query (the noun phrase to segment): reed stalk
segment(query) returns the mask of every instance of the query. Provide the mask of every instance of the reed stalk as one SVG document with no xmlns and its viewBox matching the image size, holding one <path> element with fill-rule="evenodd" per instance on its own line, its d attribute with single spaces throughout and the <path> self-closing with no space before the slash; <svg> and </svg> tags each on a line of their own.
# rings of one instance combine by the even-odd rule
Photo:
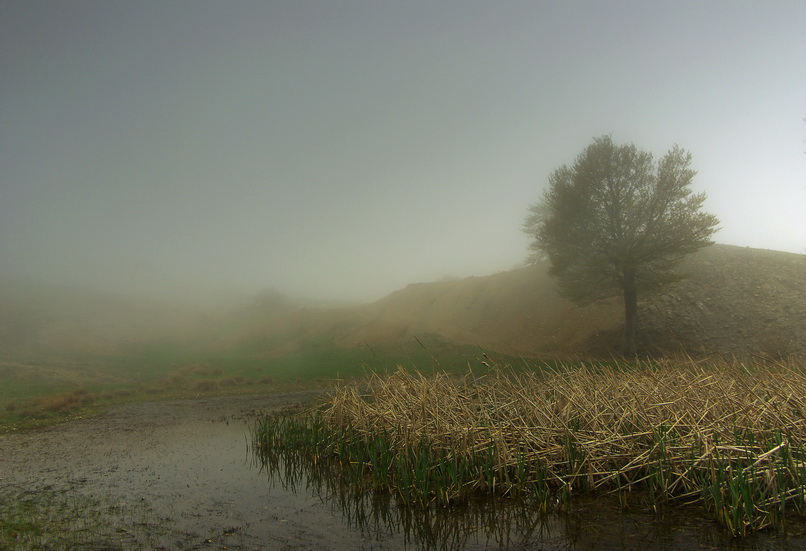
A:
<svg viewBox="0 0 806 551">
<path fill-rule="evenodd" d="M 647 364 L 602 366 L 589 364 L 520 371 L 493 366 L 482 374 L 470 371 L 464 376 L 442 373 L 427 376 L 401 369 L 388 377 L 374 375 L 365 381 L 338 384 L 321 407 L 304 417 L 265 419 L 253 434 L 255 445 L 265 463 L 297 462 L 304 456 L 311 465 L 337 464 L 359 491 L 390 491 L 404 504 L 413 506 L 450 505 L 477 495 L 499 495 L 528 500 L 545 510 L 579 493 L 648 491 L 652 500 L 702 504 L 731 534 L 742 535 L 804 513 L 804 486 L 806 482 L 806 419 L 806 375 L 796 361 L 749 365 L 736 362 L 704 363 L 666 360 Z"/>
</svg>

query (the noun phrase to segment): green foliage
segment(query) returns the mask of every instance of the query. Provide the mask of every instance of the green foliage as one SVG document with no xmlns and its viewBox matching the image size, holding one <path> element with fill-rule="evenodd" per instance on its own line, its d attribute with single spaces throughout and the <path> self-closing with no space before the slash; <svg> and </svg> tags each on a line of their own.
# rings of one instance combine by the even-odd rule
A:
<svg viewBox="0 0 806 551">
<path fill-rule="evenodd" d="M 560 293 L 582 306 L 623 292 L 626 310 L 625 337 L 627 352 L 635 352 L 635 319 L 638 292 L 658 289 L 680 277 L 673 269 L 683 257 L 713 243 L 710 239 L 719 222 L 716 216 L 700 211 L 707 195 L 693 192 L 690 187 L 696 172 L 690 168 L 692 156 L 676 145 L 655 164 L 650 153 L 638 150 L 633 144 L 617 146 L 608 135 L 598 138 L 579 155 L 571 167 L 564 165 L 551 174 L 548 188 L 541 202 L 531 205 L 522 229 L 534 239 L 530 246 L 532 262 L 544 256 L 551 262 L 550 273 L 558 278 Z"/>
<path fill-rule="evenodd" d="M 156 512 L 143 497 L 124 501 L 114 500 L 109 496 L 98 497 L 84 494 L 74 488 L 55 488 L 51 486 L 37 489 L 9 486 L 0 488 L 0 548 L 4 551 L 103 550 L 182 549 L 196 548 L 198 537 L 194 534 L 186 534 L 172 526 L 170 518 Z"/>
<path fill-rule="evenodd" d="M 571 167 L 563 166 L 553 172 L 549 180 L 550 187 L 540 202 L 531 206 L 523 230 L 535 239 L 530 246 L 534 253 L 543 253 L 552 263 L 551 272 L 560 278 L 560 288 L 565 296 L 583 304 L 620 293 L 624 269 L 636 269 L 636 284 L 641 291 L 656 288 L 676 278 L 671 270 L 684 256 L 712 243 L 710 239 L 718 223 L 716 216 L 699 211 L 706 197 L 704 193 L 693 193 L 690 187 L 696 172 L 690 168 L 691 155 L 676 145 L 655 165 L 650 153 L 638 150 L 633 144 L 617 146 L 608 135 L 597 139 L 580 154 Z"/>
<path fill-rule="evenodd" d="M 46 490 L 41 492 L 25 492 L 12 487 L 3 491 L 0 501 L 0 549 L 19 550 L 90 549 L 118 549 L 125 537 L 113 538 L 103 536 L 105 522 L 109 521 L 109 505 L 103 503 L 97 499 L 63 491 Z"/>
<path fill-rule="evenodd" d="M 342 347 L 335 345 L 330 336 L 324 334 L 306 339 L 299 348 L 275 357 L 266 357 L 264 342 L 258 340 L 248 341 L 216 352 L 187 342 L 164 339 L 151 342 L 133 343 L 121 348 L 118 355 L 110 358 L 95 358 L 90 368 L 74 360 L 61 360 L 68 366 L 61 370 L 69 375 L 56 380 L 46 366 L 40 369 L 30 366 L 0 374 L 0 433 L 18 431 L 94 414 L 111 404 L 139 400 L 172 399 L 211 395 L 273 391 L 285 387 L 320 385 L 327 381 L 360 377 L 371 371 L 381 373 L 393 371 L 399 367 L 412 368 L 416 365 L 424 366 L 426 371 L 440 369 L 450 371 L 463 370 L 483 353 L 476 346 L 457 346 L 445 342 L 435 335 L 425 335 L 402 345 Z M 504 362 L 517 359 L 497 354 L 495 359 Z"/>
<path fill-rule="evenodd" d="M 495 460 L 498 451 L 494 442 L 490 441 L 487 447 L 469 455 L 459 447 L 449 450 L 436 448 L 425 436 L 403 447 L 397 446 L 386 432 L 381 431 L 376 434 L 363 435 L 349 427 L 339 430 L 327 425 L 319 413 L 312 413 L 302 417 L 271 416 L 258 420 L 251 430 L 251 444 L 257 462 L 270 473 L 282 473 L 286 486 L 295 487 L 305 475 L 316 481 L 332 484 L 327 479 L 335 476 L 340 482 L 351 485 L 357 494 L 385 492 L 392 494 L 401 505 L 422 508 L 434 505 L 445 507 L 465 502 L 473 496 L 492 494 L 523 499 L 545 511 L 551 493 L 544 466 L 532 462 L 525 454 L 518 455 L 512 465 L 498 465 Z"/>
</svg>

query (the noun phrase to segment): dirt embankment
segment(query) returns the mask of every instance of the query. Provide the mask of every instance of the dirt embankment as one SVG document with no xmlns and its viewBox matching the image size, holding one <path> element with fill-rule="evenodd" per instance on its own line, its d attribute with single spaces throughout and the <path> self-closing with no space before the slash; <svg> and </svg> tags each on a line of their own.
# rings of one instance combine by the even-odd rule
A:
<svg viewBox="0 0 806 551">
<path fill-rule="evenodd" d="M 671 350 L 681 348 L 693 354 L 717 354 L 779 358 L 795 355 L 806 357 L 806 256 L 772 251 L 723 246 L 714 246 L 701 251 L 686 261 L 680 269 L 689 276 L 657 296 L 651 297 L 644 303 L 641 313 L 648 344 Z"/>
<path fill-rule="evenodd" d="M 346 312 L 329 328 L 338 343 L 347 346 L 396 342 L 431 333 L 455 344 L 475 344 L 499 352 L 535 357 L 608 356 L 618 352 L 623 330 L 623 304 L 619 297 L 582 308 L 560 297 L 545 264 L 482 277 L 446 282 L 411 285 L 373 304 Z M 785 357 L 792 354 L 806 356 L 806 255 L 714 244 L 690 256 L 678 268 L 687 277 L 656 295 L 639 296 L 639 333 L 644 349 L 652 353 L 679 352 L 698 355 Z"/>
</svg>

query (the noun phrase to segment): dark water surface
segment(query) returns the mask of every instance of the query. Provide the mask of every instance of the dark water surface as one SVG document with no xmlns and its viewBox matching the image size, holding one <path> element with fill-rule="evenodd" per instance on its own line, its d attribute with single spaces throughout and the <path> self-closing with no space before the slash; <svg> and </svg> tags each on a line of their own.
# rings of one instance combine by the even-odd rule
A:
<svg viewBox="0 0 806 551">
<path fill-rule="evenodd" d="M 500 549 L 579 550 L 677 550 L 688 549 L 711 550 L 806 550 L 806 526 L 799 522 L 785 531 L 768 531 L 743 538 L 730 537 L 696 507 L 669 507 L 657 512 L 637 504 L 624 511 L 613 497 L 574 498 L 571 507 L 564 510 L 541 514 L 536 509 L 512 500 L 500 499 L 477 500 L 461 506 L 423 510 L 397 506 L 395 499 L 387 495 L 356 495 L 335 480 L 321 481 L 295 469 L 286 469 L 282 465 L 272 473 L 263 468 L 273 499 L 284 500 L 291 496 L 307 504 L 298 511 L 287 511 L 287 522 L 299 523 L 300 532 L 321 522 L 342 529 L 337 541 L 318 540 L 325 548 L 338 549 L 475 550 Z M 288 549 L 309 548 L 289 543 Z"/>
</svg>

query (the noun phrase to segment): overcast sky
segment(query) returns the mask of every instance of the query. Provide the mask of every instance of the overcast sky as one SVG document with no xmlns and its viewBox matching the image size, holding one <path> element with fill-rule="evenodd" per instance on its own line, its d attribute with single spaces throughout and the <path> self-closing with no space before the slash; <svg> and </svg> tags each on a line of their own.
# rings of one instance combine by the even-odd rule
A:
<svg viewBox="0 0 806 551">
<path fill-rule="evenodd" d="M 409 283 L 506 271 L 526 259 L 528 239 L 520 229 L 529 204 L 540 200 L 551 171 L 572 161 L 595 137 L 610 133 L 617 144 L 630 142 L 661 157 L 675 142 L 692 153 L 696 190 L 708 192 L 705 208 L 722 219 L 716 242 L 806 253 L 806 1 L 691 2 L 400 0 L 339 1 L 3 0 L 0 4 L 0 275 L 55 281 L 115 291 L 279 290 L 295 296 L 374 300 Z"/>
</svg>

